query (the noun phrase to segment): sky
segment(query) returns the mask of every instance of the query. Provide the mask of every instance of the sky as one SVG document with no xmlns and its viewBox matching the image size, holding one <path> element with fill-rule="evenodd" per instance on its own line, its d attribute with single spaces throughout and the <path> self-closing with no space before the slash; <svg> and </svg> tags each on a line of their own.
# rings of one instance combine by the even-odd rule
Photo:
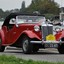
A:
<svg viewBox="0 0 64 64">
<path fill-rule="evenodd" d="M 26 7 L 30 5 L 31 1 L 31 0 L 0 0 L 0 8 L 4 10 L 4 11 L 14 9 L 16 8 L 20 9 L 21 7 L 21 5 L 22 1 L 25 1 L 26 5 Z M 61 6 L 59 7 L 64 7 L 64 0 L 54 0 Z"/>
</svg>

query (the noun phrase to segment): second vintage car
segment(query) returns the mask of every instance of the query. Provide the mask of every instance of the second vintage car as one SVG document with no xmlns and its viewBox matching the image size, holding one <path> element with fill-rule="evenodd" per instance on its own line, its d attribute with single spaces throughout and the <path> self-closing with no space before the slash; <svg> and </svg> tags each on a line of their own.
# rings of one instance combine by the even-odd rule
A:
<svg viewBox="0 0 64 64">
<path fill-rule="evenodd" d="M 6 46 L 11 46 L 18 47 L 23 49 L 23 53 L 31 53 L 36 52 L 41 48 L 45 48 L 43 49 L 48 48 L 57 48 L 59 52 L 59 53 L 64 54 L 64 30 L 61 30 L 58 28 L 55 29 L 55 34 L 53 34 L 53 25 L 47 23 L 44 16 L 43 15 L 33 14 L 24 14 L 16 13 L 12 13 L 8 16 L 7 16 L 3 24 L 1 29 L 0 30 L 0 52 L 3 52 L 4 51 Z"/>
</svg>

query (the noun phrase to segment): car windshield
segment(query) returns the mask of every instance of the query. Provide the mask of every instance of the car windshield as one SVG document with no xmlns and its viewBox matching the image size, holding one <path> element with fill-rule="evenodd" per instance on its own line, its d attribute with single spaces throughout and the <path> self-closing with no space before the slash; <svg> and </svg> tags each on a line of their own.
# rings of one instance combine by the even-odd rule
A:
<svg viewBox="0 0 64 64">
<path fill-rule="evenodd" d="M 40 16 L 17 16 L 16 19 L 16 21 L 18 24 L 23 23 L 32 23 L 43 22 L 45 18 L 46 17 Z"/>
</svg>

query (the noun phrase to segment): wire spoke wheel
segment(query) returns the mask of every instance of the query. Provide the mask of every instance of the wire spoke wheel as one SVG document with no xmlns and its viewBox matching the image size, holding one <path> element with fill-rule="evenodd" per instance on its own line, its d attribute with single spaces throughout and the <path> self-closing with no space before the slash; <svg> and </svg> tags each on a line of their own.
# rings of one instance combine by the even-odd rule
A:
<svg viewBox="0 0 64 64">
<path fill-rule="evenodd" d="M 31 41 L 30 38 L 29 38 L 26 36 L 23 37 L 22 45 L 23 53 L 28 54 L 32 52 L 32 44 L 29 42 Z"/>
<path fill-rule="evenodd" d="M 23 47 L 24 51 L 27 51 L 28 47 L 28 40 L 25 40 L 23 44 Z"/>
</svg>

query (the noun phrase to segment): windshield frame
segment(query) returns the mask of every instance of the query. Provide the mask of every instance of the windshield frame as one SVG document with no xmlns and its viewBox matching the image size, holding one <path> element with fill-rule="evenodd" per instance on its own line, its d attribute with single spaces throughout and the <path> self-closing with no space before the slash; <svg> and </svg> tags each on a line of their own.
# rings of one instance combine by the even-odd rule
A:
<svg viewBox="0 0 64 64">
<path fill-rule="evenodd" d="M 20 16 L 16 16 L 16 22 L 17 24 L 28 23 L 39 23 L 41 20 L 41 22 L 45 22 L 45 17 L 44 16 L 28 16 L 30 15 L 26 16 L 18 15 Z M 22 18 L 22 20 L 21 19 L 21 18 L 19 20 L 19 17 L 23 17 L 27 17 L 28 18 L 28 22 L 27 20 Z M 33 19 L 36 19 L 35 22 L 29 18 L 32 18 L 33 17 Z M 21 21 L 23 20 L 25 22 L 18 22 L 21 20 Z M 40 20 L 37 19 L 39 18 Z M 40 18 L 41 18 L 42 19 L 40 19 Z M 39 21 L 36 21 L 37 20 Z"/>
</svg>

